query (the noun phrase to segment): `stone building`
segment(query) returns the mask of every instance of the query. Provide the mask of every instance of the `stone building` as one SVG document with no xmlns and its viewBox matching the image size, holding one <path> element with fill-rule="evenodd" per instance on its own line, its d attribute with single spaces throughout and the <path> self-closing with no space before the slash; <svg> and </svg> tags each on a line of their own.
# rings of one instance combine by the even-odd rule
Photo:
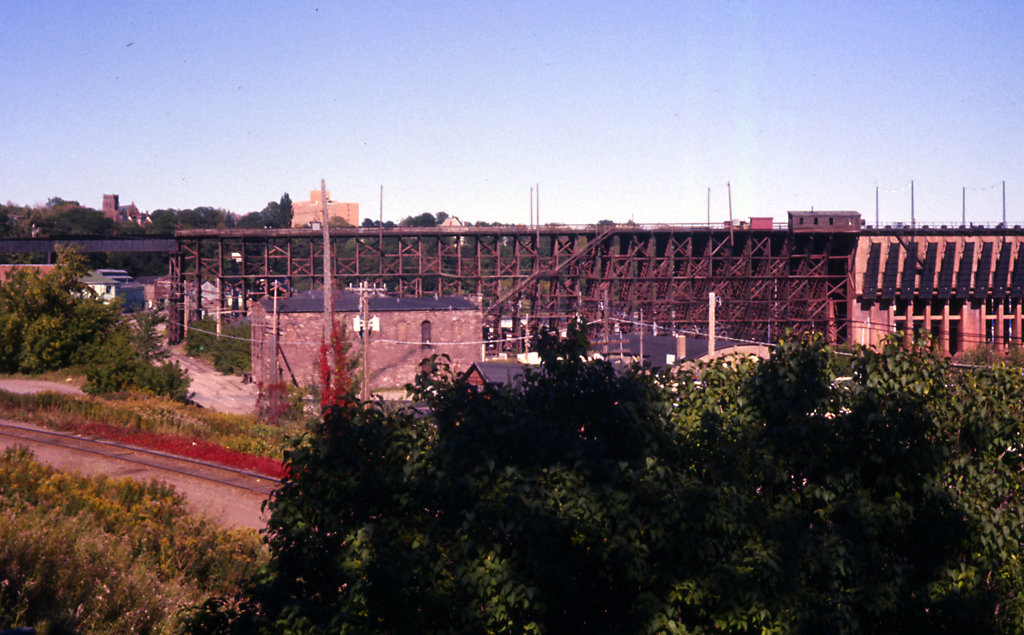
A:
<svg viewBox="0 0 1024 635">
<path fill-rule="evenodd" d="M 310 190 L 310 201 L 293 201 L 292 206 L 293 214 L 292 227 L 305 227 L 312 223 L 321 223 L 322 216 L 321 190 Z M 344 220 L 348 224 L 354 227 L 359 225 L 359 203 L 349 203 L 332 201 L 329 189 L 326 193 L 328 218 L 332 219 L 336 218 Z"/>
<path fill-rule="evenodd" d="M 423 359 L 435 354 L 448 354 L 454 371 L 462 371 L 482 358 L 482 311 L 478 304 L 461 297 L 397 297 L 380 295 L 367 297 L 369 321 L 376 329 L 371 333 L 368 362 L 369 384 L 372 390 L 400 388 L 414 378 Z M 252 366 L 254 381 L 265 383 L 273 382 L 276 365 L 278 378 L 305 386 L 319 381 L 317 361 L 323 333 L 323 294 L 320 289 L 276 300 L 277 356 L 274 344 L 275 300 L 268 297 L 254 304 L 250 312 L 252 327 Z M 353 351 L 358 353 L 364 349 L 354 320 L 360 316 L 360 297 L 352 291 L 335 292 L 334 307 L 336 319 L 343 324 Z"/>
<path fill-rule="evenodd" d="M 115 194 L 103 194 L 103 200 L 102 211 L 105 217 L 117 222 L 125 222 L 132 221 L 140 224 L 148 221 L 148 215 L 139 211 L 134 202 L 125 206 L 119 204 L 119 195 Z"/>
</svg>

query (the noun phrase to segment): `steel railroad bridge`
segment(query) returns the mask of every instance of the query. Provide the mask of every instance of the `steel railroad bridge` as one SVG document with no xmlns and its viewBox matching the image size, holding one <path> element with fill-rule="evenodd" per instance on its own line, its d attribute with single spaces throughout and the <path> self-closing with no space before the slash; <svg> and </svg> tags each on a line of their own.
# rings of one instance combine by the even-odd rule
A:
<svg viewBox="0 0 1024 635">
<path fill-rule="evenodd" d="M 561 327 L 578 314 L 590 321 L 614 319 L 626 330 L 645 329 L 706 333 L 709 320 L 709 292 L 716 293 L 715 319 L 718 336 L 764 341 L 774 340 L 781 328 L 823 332 L 834 342 L 848 339 L 848 314 L 851 303 L 852 265 L 858 242 L 858 232 L 829 227 L 799 228 L 762 222 L 755 225 L 744 222 L 731 225 L 570 225 L 409 228 L 331 228 L 330 235 L 332 274 L 336 289 L 365 282 L 385 287 L 389 293 L 405 295 L 469 295 L 479 298 L 492 333 L 517 336 L 543 325 Z M 177 249 L 170 254 L 172 342 L 180 339 L 185 316 L 204 310 L 245 312 L 248 304 L 278 290 L 285 293 L 323 287 L 323 232 L 310 229 L 198 229 L 177 231 Z M 202 306 L 202 295 L 193 291 L 206 281 L 215 286 L 219 306 Z"/>
</svg>

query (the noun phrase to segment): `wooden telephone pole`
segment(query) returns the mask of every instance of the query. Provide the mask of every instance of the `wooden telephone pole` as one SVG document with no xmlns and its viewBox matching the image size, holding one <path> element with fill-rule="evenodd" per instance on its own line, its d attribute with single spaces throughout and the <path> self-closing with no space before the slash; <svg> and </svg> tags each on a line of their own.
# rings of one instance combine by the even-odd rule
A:
<svg viewBox="0 0 1024 635">
<path fill-rule="evenodd" d="M 325 181 L 321 179 L 321 208 L 323 240 L 323 256 L 324 278 L 323 283 L 324 305 L 324 320 L 323 333 L 324 341 L 328 341 L 332 335 L 334 320 L 333 295 L 333 276 L 331 256 L 331 245 Z M 332 359 L 333 364 L 338 361 Z"/>
<path fill-rule="evenodd" d="M 361 398 L 364 403 L 369 400 L 369 364 L 371 335 L 373 330 L 380 330 L 375 318 L 370 318 L 368 307 L 368 294 L 373 293 L 379 293 L 385 289 L 373 285 L 369 285 L 363 282 L 358 287 L 348 287 L 359 294 L 360 302 L 360 316 L 354 330 L 362 334 L 362 357 L 363 377 Z"/>
</svg>

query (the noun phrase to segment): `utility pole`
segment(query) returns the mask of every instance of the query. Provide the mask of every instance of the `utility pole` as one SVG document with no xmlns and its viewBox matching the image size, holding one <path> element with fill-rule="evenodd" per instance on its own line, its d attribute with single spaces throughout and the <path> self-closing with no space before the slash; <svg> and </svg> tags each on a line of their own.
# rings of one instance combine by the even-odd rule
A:
<svg viewBox="0 0 1024 635">
<path fill-rule="evenodd" d="M 716 294 L 713 292 L 709 292 L 709 316 L 708 339 L 708 355 L 714 354 L 716 342 L 715 320 L 716 298 Z"/>
<path fill-rule="evenodd" d="M 272 371 L 272 383 L 276 384 L 279 380 L 280 371 L 279 367 L 278 356 L 279 338 L 278 334 L 279 330 L 278 313 L 278 298 L 279 282 L 275 279 L 274 286 L 273 304 L 272 337 L 273 356 Z"/>
<path fill-rule="evenodd" d="M 383 193 L 383 186 L 381 183 L 380 190 L 380 207 L 378 227 L 378 261 L 379 279 L 383 285 L 384 275 L 384 261 L 383 238 L 383 216 L 382 212 L 383 208 L 383 203 L 382 199 Z"/>
<path fill-rule="evenodd" d="M 322 178 L 321 183 L 321 210 L 322 222 L 324 278 L 323 282 L 324 304 L 324 315 L 323 338 L 326 343 L 332 337 L 334 321 L 333 284 L 333 276 L 331 256 L 331 246 L 325 182 Z M 334 364 L 338 361 L 331 359 Z"/>
<path fill-rule="evenodd" d="M 639 331 L 640 333 L 639 351 L 640 357 L 640 361 L 641 367 L 644 363 L 644 333 L 643 314 L 643 308 L 639 309 L 640 325 Z"/>
<path fill-rule="evenodd" d="M 535 214 L 535 224 L 536 222 L 535 233 L 536 239 L 535 246 L 536 252 L 539 254 L 541 250 L 539 233 L 540 231 L 540 221 L 539 219 L 540 213 L 539 190 L 540 192 L 539 183 L 535 186 L 536 205 Z"/>
<path fill-rule="evenodd" d="M 914 196 L 914 182 L 915 181 L 911 180 L 911 191 L 910 189 L 911 197 L 911 229 L 915 229 L 915 219 Z"/>
<path fill-rule="evenodd" d="M 217 339 L 220 339 L 221 332 L 223 331 L 223 317 L 221 317 L 224 311 L 224 296 L 221 295 L 220 276 L 217 276 Z M 1004 217 L 1006 217 L 1006 211 L 1003 212 Z"/>
<path fill-rule="evenodd" d="M 379 329 L 374 320 L 370 320 L 368 308 L 368 294 L 382 291 L 381 287 L 371 286 L 363 282 L 358 287 L 350 288 L 358 293 L 360 298 L 360 309 L 359 328 L 354 330 L 361 332 L 363 347 L 362 353 L 363 361 L 363 372 L 362 399 L 365 404 L 369 399 L 369 363 L 371 334 L 373 330 Z"/>
<path fill-rule="evenodd" d="M 372 330 L 368 321 L 368 301 L 366 295 L 365 285 L 360 287 L 360 305 L 361 323 L 363 331 L 363 376 L 362 399 L 365 404 L 369 399 L 369 354 L 371 334 Z"/>
<path fill-rule="evenodd" d="M 607 358 L 610 353 L 610 340 L 611 336 L 610 325 L 610 311 L 608 293 L 607 287 L 602 292 L 603 297 L 604 321 L 605 357 Z"/>
<path fill-rule="evenodd" d="M 731 182 L 727 182 L 728 200 L 729 216 L 730 238 L 730 246 L 734 245 L 733 213 L 732 209 L 731 194 Z"/>
</svg>

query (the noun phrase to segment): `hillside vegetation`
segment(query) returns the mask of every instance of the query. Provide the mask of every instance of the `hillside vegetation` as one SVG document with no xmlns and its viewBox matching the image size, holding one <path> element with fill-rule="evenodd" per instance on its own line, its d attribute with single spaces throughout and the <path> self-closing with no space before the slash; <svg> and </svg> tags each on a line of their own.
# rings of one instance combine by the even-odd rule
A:
<svg viewBox="0 0 1024 635">
<path fill-rule="evenodd" d="M 175 632 L 179 627 L 179 611 L 213 595 L 236 592 L 239 585 L 254 574 L 264 557 L 255 531 L 225 531 L 187 513 L 183 499 L 168 487 L 156 483 L 142 484 L 128 479 L 84 478 L 53 470 L 34 461 L 26 450 L 9 450 L 0 454 L 0 628 L 32 626 L 41 632 L 121 633 L 134 632 Z"/>
</svg>

